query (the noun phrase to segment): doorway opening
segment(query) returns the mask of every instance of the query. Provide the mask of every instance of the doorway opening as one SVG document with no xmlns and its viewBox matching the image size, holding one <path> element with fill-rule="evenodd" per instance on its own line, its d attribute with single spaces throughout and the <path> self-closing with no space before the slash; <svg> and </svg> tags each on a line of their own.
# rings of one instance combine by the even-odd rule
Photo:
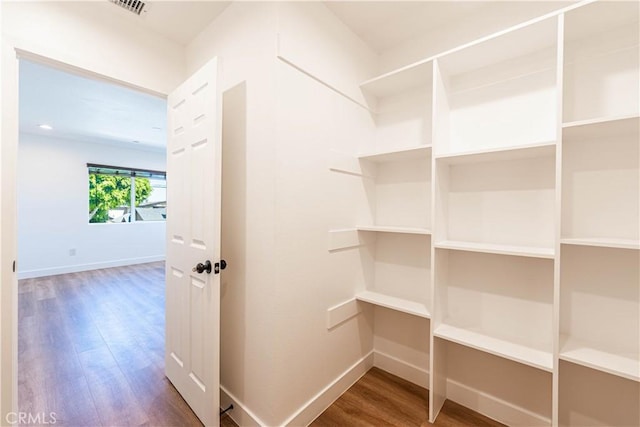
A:
<svg viewBox="0 0 640 427">
<path fill-rule="evenodd" d="M 158 97 L 25 59 L 19 59 L 19 73 L 18 216 L 18 401 L 20 413 L 30 414 L 36 424 L 55 423 L 80 425 L 153 424 L 199 424 L 198 419 L 164 376 L 164 285 L 165 225 L 162 211 L 166 206 L 161 176 L 166 170 L 166 100 Z M 92 221 L 100 211 L 103 221 Z"/>
</svg>

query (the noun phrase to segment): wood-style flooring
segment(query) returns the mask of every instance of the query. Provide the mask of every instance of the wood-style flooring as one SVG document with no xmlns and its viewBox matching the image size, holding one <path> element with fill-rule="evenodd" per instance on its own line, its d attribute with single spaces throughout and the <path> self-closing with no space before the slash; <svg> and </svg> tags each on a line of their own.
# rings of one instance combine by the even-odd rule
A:
<svg viewBox="0 0 640 427">
<path fill-rule="evenodd" d="M 356 383 L 317 418 L 310 426 L 315 427 L 335 427 L 339 426 L 362 427 L 400 426 L 405 427 L 426 427 L 430 426 L 447 427 L 469 426 L 480 427 L 496 427 L 504 425 L 451 401 L 447 400 L 438 416 L 435 424 L 429 424 L 428 419 L 428 391 L 423 388 L 377 368 L 372 368 Z"/>
<path fill-rule="evenodd" d="M 36 425 L 45 425 L 68 426 L 96 427 L 105 426 L 201 426 L 201 423 L 164 375 L 164 262 L 138 265 L 24 280 L 19 281 L 19 354 L 18 358 L 19 410 L 33 415 Z"/>
<path fill-rule="evenodd" d="M 36 416 L 34 425 L 48 425 L 90 427 L 159 426 L 184 427 L 202 425 L 198 419 L 164 375 L 164 263 L 146 264 L 23 280 L 19 284 L 19 411 Z M 427 426 L 427 390 L 378 369 L 374 367 L 311 424 L 316 427 L 389 426 Z M 436 426 L 498 426 L 502 425 L 448 400 L 438 417 Z M 238 427 L 228 416 L 221 419 L 221 427 Z"/>
</svg>

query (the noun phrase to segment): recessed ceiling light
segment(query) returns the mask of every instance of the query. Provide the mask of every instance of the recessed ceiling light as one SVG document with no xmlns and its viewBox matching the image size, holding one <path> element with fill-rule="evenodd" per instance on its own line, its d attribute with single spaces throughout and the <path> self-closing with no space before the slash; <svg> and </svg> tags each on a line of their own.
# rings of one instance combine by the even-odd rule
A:
<svg viewBox="0 0 640 427">
<path fill-rule="evenodd" d="M 161 130 L 161 127 L 154 127 L 156 126 L 152 127 L 153 130 Z"/>
<path fill-rule="evenodd" d="M 50 125 L 46 124 L 41 124 L 40 123 L 39 128 L 46 130 L 51 130 L 54 128 Z"/>
</svg>

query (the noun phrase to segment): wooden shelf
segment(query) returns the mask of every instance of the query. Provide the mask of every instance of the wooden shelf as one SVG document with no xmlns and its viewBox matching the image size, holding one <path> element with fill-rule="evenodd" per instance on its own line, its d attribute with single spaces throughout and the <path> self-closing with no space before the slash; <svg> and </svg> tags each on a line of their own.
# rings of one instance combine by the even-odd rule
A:
<svg viewBox="0 0 640 427">
<path fill-rule="evenodd" d="M 638 354 L 628 353 L 613 353 L 599 349 L 588 343 L 570 337 L 562 334 L 561 339 L 560 359 L 605 372 L 638 382 L 640 382 L 640 360 Z"/>
<path fill-rule="evenodd" d="M 435 243 L 434 248 L 444 249 L 465 251 L 506 255 L 553 259 L 555 255 L 553 248 L 505 245 L 499 244 L 467 242 L 447 240 Z"/>
<path fill-rule="evenodd" d="M 432 59 L 428 58 L 384 74 L 366 81 L 360 85 L 361 90 L 376 97 L 383 97 L 400 93 L 419 86 L 431 84 L 432 76 Z"/>
<path fill-rule="evenodd" d="M 552 353 L 536 349 L 489 336 L 484 334 L 446 324 L 442 324 L 435 329 L 434 334 L 437 337 L 485 352 L 549 372 L 553 371 L 553 360 Z"/>
<path fill-rule="evenodd" d="M 588 246 L 608 248 L 631 249 L 636 250 L 640 250 L 640 241 L 637 240 L 627 239 L 599 238 L 565 238 L 561 239 L 561 244 L 571 245 Z"/>
<path fill-rule="evenodd" d="M 391 226 L 381 226 L 376 225 L 372 226 L 358 226 L 355 228 L 359 231 L 382 232 L 393 233 L 410 234 L 427 235 L 431 235 L 431 230 L 424 228 L 405 227 Z"/>
<path fill-rule="evenodd" d="M 507 161 L 520 159 L 546 157 L 553 156 L 555 152 L 556 145 L 555 141 L 547 141 L 545 142 L 513 147 L 490 149 L 464 152 L 460 153 L 452 153 L 436 155 L 436 160 L 452 165 L 457 164 L 464 164 L 497 161 Z"/>
<path fill-rule="evenodd" d="M 429 319 L 430 315 L 429 311 L 425 305 L 423 304 L 408 300 L 387 295 L 372 291 L 364 291 L 356 294 L 355 298 L 360 301 L 361 301 L 380 306 L 420 317 Z"/>
<path fill-rule="evenodd" d="M 571 142 L 589 139 L 598 139 L 610 137 L 613 135 L 638 134 L 640 127 L 640 118 L 636 115 L 617 117 L 607 118 L 598 118 L 571 122 L 563 124 L 563 141 Z"/>
<path fill-rule="evenodd" d="M 431 153 L 431 145 L 426 145 L 424 146 L 403 148 L 394 150 L 376 152 L 364 154 L 357 156 L 361 160 L 366 160 L 377 163 L 390 162 L 417 159 L 428 159 Z"/>
</svg>

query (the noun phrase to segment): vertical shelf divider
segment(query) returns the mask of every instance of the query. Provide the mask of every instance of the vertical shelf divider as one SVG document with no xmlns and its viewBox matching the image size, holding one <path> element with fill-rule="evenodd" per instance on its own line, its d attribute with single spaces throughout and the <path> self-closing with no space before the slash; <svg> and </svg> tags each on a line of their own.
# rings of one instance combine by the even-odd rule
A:
<svg viewBox="0 0 640 427">
<path fill-rule="evenodd" d="M 438 62 L 436 58 L 433 62 L 432 83 L 432 156 L 431 162 L 432 176 L 431 208 L 432 212 L 432 228 L 431 251 L 432 268 L 431 275 L 431 299 L 432 303 L 429 339 L 430 339 L 430 382 L 429 405 L 429 422 L 434 423 L 446 399 L 446 344 L 437 339 L 434 333 L 435 329 L 442 321 L 442 312 L 439 301 L 439 282 L 438 277 L 441 272 L 439 266 L 440 262 L 436 255 L 435 242 L 441 238 L 444 218 L 440 210 L 444 205 L 437 202 L 440 195 L 440 184 L 435 153 L 441 151 L 442 140 L 448 132 L 448 128 L 442 129 L 443 125 L 448 123 L 448 109 L 447 96 L 442 79 L 444 77 L 440 71 Z"/>
<path fill-rule="evenodd" d="M 562 141 L 564 70 L 564 14 L 558 16 L 556 75 L 557 104 L 556 119 L 556 157 L 555 180 L 555 248 L 553 298 L 553 362 L 552 385 L 552 426 L 558 426 L 559 422 L 559 357 L 560 345 L 559 341 L 560 329 L 560 275 L 561 257 L 560 259 L 562 213 L 561 209 L 562 203 Z"/>
</svg>

